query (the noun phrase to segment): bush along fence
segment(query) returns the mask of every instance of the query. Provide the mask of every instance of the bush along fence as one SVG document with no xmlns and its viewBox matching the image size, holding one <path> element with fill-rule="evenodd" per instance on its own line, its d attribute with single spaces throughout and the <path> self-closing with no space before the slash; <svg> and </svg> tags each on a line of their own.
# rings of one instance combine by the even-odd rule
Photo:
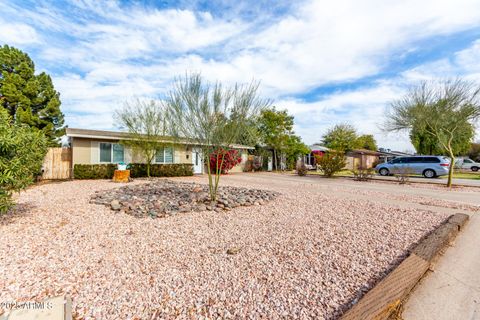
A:
<svg viewBox="0 0 480 320">
<path fill-rule="evenodd" d="M 112 178 L 117 167 L 117 164 L 95 164 L 91 165 L 87 164 L 75 164 L 73 172 L 74 176 L 74 179 L 110 179 Z M 150 168 L 150 177 L 163 177 L 186 176 L 193 176 L 193 164 L 152 164 Z M 143 177 L 147 176 L 146 164 L 131 163 L 129 167 L 131 171 L 130 176 L 134 178 Z"/>
</svg>

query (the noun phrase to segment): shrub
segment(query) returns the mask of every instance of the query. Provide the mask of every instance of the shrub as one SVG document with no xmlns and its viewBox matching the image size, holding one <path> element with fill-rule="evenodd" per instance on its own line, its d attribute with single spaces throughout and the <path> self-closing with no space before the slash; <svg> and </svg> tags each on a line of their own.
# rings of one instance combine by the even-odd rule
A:
<svg viewBox="0 0 480 320">
<path fill-rule="evenodd" d="M 86 164 L 74 164 L 74 179 L 110 179 L 112 178 L 117 167 L 117 164 L 92 164 L 94 165 Z"/>
<path fill-rule="evenodd" d="M 245 162 L 243 169 L 243 172 L 251 172 L 253 169 L 253 160 L 249 159 Z"/>
<path fill-rule="evenodd" d="M 357 165 L 355 169 L 352 170 L 353 176 L 354 174 L 354 179 L 358 181 L 367 181 L 371 179 L 374 173 L 375 172 L 373 168 L 362 165 Z"/>
<path fill-rule="evenodd" d="M 177 164 L 152 164 L 150 167 L 150 177 L 164 177 L 187 176 L 193 176 L 193 164 L 183 164 L 179 163 Z M 142 163 L 133 163 L 129 165 L 131 172 L 131 177 L 135 178 L 140 177 L 147 177 L 147 165 Z"/>
<path fill-rule="evenodd" d="M 18 124 L 12 124 L 11 118 L 5 109 L 0 108 L 0 213 L 5 213 L 13 204 L 11 197 L 13 192 L 17 192 L 25 188 L 34 181 L 35 176 L 39 175 L 47 149 L 48 142 L 42 132 L 37 129 Z"/>
<path fill-rule="evenodd" d="M 263 157 L 261 156 L 254 156 L 253 163 L 253 169 L 256 171 L 261 171 L 263 168 Z"/>
<path fill-rule="evenodd" d="M 217 161 L 219 162 L 218 165 L 221 163 L 220 172 L 223 174 L 227 173 L 230 170 L 236 165 L 240 163 L 241 159 L 240 155 L 238 151 L 233 149 L 227 150 L 222 148 L 218 148 L 218 149 L 210 154 L 210 170 L 215 173 L 217 169 Z M 223 162 L 221 161 L 223 156 Z"/>
<path fill-rule="evenodd" d="M 400 167 L 394 166 L 392 171 L 394 172 L 394 175 L 399 184 L 408 184 L 410 181 L 410 177 L 413 173 L 414 175 L 414 170 L 411 168 L 407 166 L 408 167 Z"/>
<path fill-rule="evenodd" d="M 76 164 L 74 167 L 74 179 L 110 179 L 112 178 L 117 167 L 117 164 Z M 150 177 L 163 177 L 186 176 L 193 176 L 193 164 L 152 164 L 150 167 Z M 147 177 L 147 164 L 141 163 L 133 163 L 129 164 L 130 174 L 131 178 Z"/>
<path fill-rule="evenodd" d="M 302 162 L 300 163 L 298 163 L 297 166 L 296 170 L 298 175 L 301 176 L 306 176 L 308 170 L 307 169 L 306 165 Z"/>
<path fill-rule="evenodd" d="M 345 157 L 343 152 L 330 151 L 325 154 L 320 156 L 316 154 L 315 155 L 317 166 L 323 173 L 324 176 L 330 177 L 344 168 L 346 164 Z"/>
</svg>

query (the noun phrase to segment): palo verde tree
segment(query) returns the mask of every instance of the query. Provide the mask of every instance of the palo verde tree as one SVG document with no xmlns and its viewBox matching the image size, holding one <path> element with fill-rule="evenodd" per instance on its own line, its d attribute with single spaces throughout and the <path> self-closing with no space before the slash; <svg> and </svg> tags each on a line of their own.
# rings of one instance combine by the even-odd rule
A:
<svg viewBox="0 0 480 320">
<path fill-rule="evenodd" d="M 389 131 L 411 130 L 415 128 L 422 128 L 431 138 L 435 140 L 443 152 L 451 158 L 448 177 L 447 186 L 451 188 L 455 157 L 466 148 L 461 142 L 472 140 L 474 133 L 474 126 L 480 115 L 480 86 L 474 83 L 457 79 L 440 81 L 424 82 L 411 88 L 403 98 L 392 103 L 384 128 Z"/>
<path fill-rule="evenodd" d="M 11 198 L 13 192 L 18 192 L 26 187 L 34 181 L 35 176 L 39 174 L 47 149 L 47 140 L 41 131 L 35 128 L 31 128 L 23 124 L 12 123 L 11 117 L 6 110 L 0 108 L 0 214 L 6 212 L 13 204 Z"/>
<path fill-rule="evenodd" d="M 429 133 L 422 124 L 416 124 L 410 131 L 410 140 L 415 149 L 417 154 L 426 155 L 445 155 L 446 153 L 443 147 L 439 144 L 438 140 Z M 452 141 L 452 145 L 454 145 L 458 155 L 462 155 L 468 153 L 469 148 L 471 140 L 474 135 L 474 127 L 470 125 L 462 126 L 462 127 Z"/>
<path fill-rule="evenodd" d="M 150 177 L 150 171 L 151 165 L 155 158 L 157 151 L 173 143 L 173 140 L 168 140 L 169 126 L 164 106 L 160 103 L 152 100 L 149 101 L 138 99 L 125 102 L 123 107 L 115 112 L 114 117 L 120 128 L 127 131 L 131 138 L 120 141 L 123 145 L 128 146 L 142 155 L 146 163 L 147 173 L 147 177 Z"/>
<path fill-rule="evenodd" d="M 3 109 L 7 111 L 12 122 L 27 124 L 28 126 L 40 129 L 44 134 L 48 140 L 50 145 L 58 145 L 60 136 L 64 135 L 64 116 L 60 109 L 60 95 L 54 88 L 52 81 L 49 75 L 43 72 L 35 76 L 35 68 L 34 63 L 27 54 L 15 48 L 5 45 L 0 47 L 0 104 Z"/>
<path fill-rule="evenodd" d="M 204 80 L 199 73 L 192 73 L 176 79 L 173 88 L 164 102 L 169 118 L 172 135 L 178 140 L 186 140 L 201 148 L 206 163 L 210 163 L 210 156 L 215 153 L 218 158 L 215 162 L 216 166 L 213 171 L 208 164 L 207 169 L 209 184 L 209 191 L 212 202 L 216 200 L 217 193 L 225 152 L 215 152 L 220 149 L 227 148 L 238 141 L 247 128 L 251 118 L 257 116 L 258 112 L 269 105 L 269 101 L 260 98 L 258 94 L 258 83 L 254 82 L 247 85 L 238 85 L 228 88 L 217 82 L 212 84 Z"/>
</svg>

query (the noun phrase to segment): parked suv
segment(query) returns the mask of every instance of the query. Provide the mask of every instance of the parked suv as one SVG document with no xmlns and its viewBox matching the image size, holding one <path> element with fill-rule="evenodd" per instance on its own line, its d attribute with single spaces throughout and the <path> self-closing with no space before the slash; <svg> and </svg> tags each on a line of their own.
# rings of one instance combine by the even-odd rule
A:
<svg viewBox="0 0 480 320">
<path fill-rule="evenodd" d="M 458 159 L 455 163 L 455 167 L 459 169 L 469 169 L 473 171 L 479 171 L 480 167 L 480 163 L 479 163 L 467 158 L 463 159 Z"/>
<path fill-rule="evenodd" d="M 384 176 L 403 173 L 408 174 L 420 174 L 427 178 L 434 178 L 438 176 L 447 175 L 449 170 L 450 162 L 448 158 L 441 156 L 412 156 L 410 157 L 398 157 L 386 163 L 382 163 L 376 166 L 375 169 L 380 175 Z"/>
</svg>

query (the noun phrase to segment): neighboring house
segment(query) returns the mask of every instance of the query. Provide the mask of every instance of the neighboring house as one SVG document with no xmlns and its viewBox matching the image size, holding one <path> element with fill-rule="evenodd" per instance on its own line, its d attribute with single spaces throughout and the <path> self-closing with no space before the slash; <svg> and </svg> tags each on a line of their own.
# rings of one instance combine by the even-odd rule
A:
<svg viewBox="0 0 480 320">
<path fill-rule="evenodd" d="M 316 162 L 315 155 L 322 155 L 329 151 L 329 149 L 325 147 L 318 144 L 316 144 L 309 146 L 309 147 L 311 151 L 309 154 L 304 155 L 303 160 L 308 169 L 312 169 L 316 168 Z"/>
<path fill-rule="evenodd" d="M 359 167 L 371 168 L 378 164 L 381 153 L 365 149 L 354 149 L 346 153 L 346 165 L 344 169 L 353 170 Z"/>
<path fill-rule="evenodd" d="M 397 151 L 393 151 L 389 149 L 381 148 L 379 148 L 378 152 L 380 153 L 379 157 L 379 161 L 382 163 L 387 162 L 394 159 L 398 157 L 408 156 L 412 156 L 413 154 Z"/>
<path fill-rule="evenodd" d="M 72 167 L 76 164 L 132 163 L 145 163 L 143 157 L 130 148 L 118 143 L 122 140 L 127 140 L 132 137 L 129 133 L 121 132 L 67 128 L 65 133 L 69 139 L 72 150 Z M 194 173 L 199 174 L 206 172 L 201 149 L 195 143 L 189 142 L 179 142 L 158 150 L 154 162 L 158 164 L 183 163 L 193 163 Z M 247 150 L 253 150 L 254 147 L 239 145 L 232 145 L 231 148 L 236 149 L 240 152 L 242 159 L 241 163 L 228 172 L 242 172 L 248 158 L 248 154 Z M 165 137 L 166 142 L 172 141 L 171 138 Z"/>
</svg>

